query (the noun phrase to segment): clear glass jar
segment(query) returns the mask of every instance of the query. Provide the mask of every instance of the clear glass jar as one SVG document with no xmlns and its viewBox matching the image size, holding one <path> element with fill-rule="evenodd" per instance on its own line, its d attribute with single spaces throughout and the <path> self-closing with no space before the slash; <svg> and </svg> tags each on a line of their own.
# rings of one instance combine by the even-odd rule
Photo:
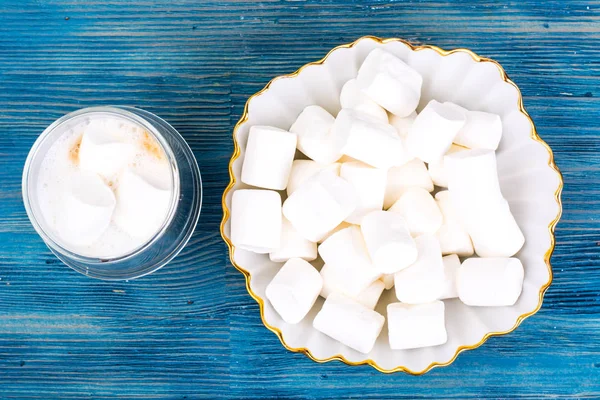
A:
<svg viewBox="0 0 600 400">
<path fill-rule="evenodd" d="M 85 108 L 63 116 L 46 128 L 31 148 L 24 167 L 22 184 L 23 198 L 26 211 L 33 226 L 49 248 L 59 259 L 74 270 L 91 277 L 108 280 L 127 280 L 137 278 L 154 272 L 172 260 L 188 242 L 195 228 L 199 218 L 202 199 L 202 186 L 200 172 L 193 153 L 181 135 L 168 123 L 152 113 L 132 107 L 111 106 Z M 67 249 L 49 227 L 42 214 L 36 194 L 41 165 L 47 152 L 59 137 L 84 118 L 113 117 L 126 120 L 146 130 L 162 148 L 171 169 L 172 181 L 172 198 L 167 216 L 159 231 L 142 245 L 123 255 L 113 258 L 103 259 L 83 256 Z"/>
</svg>

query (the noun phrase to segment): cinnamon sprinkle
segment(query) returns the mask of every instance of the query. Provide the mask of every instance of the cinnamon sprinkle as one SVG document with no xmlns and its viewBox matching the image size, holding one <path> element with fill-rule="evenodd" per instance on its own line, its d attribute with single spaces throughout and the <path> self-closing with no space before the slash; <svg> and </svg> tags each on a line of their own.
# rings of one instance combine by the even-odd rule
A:
<svg viewBox="0 0 600 400">
<path fill-rule="evenodd" d="M 142 137 L 142 145 L 144 149 L 158 159 L 163 159 L 164 155 L 162 149 L 153 137 L 145 130 Z"/>
<path fill-rule="evenodd" d="M 69 155 L 68 155 L 70 160 L 74 165 L 78 165 L 79 163 L 79 154 L 81 143 L 83 137 L 82 133 L 73 144 L 69 150 Z"/>
</svg>

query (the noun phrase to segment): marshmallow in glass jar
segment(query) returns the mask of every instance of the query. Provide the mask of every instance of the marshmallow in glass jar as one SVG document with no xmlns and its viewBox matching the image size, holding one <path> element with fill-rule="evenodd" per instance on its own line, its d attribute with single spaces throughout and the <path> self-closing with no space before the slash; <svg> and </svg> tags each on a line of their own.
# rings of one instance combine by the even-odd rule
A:
<svg viewBox="0 0 600 400">
<path fill-rule="evenodd" d="M 170 125 L 152 114 L 134 108 L 98 107 L 78 111 L 61 118 L 44 131 L 31 150 L 24 172 L 23 193 L 28 214 L 35 228 L 55 254 L 68 265 L 91 276 L 107 279 L 131 279 L 153 271 L 166 263 L 184 246 L 195 226 L 199 214 L 201 195 L 200 175 L 192 153 L 183 139 Z M 181 195 L 189 192 L 191 198 L 181 202 Z M 182 176 L 191 179 L 182 186 Z M 177 216 L 184 217 L 172 224 Z"/>
</svg>

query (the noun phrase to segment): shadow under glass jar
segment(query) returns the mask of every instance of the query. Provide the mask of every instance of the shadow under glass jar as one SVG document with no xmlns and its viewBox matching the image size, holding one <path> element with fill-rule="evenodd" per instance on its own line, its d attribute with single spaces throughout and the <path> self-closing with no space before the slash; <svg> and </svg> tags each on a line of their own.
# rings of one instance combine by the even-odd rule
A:
<svg viewBox="0 0 600 400">
<path fill-rule="evenodd" d="M 49 248 L 63 263 L 75 270 L 90 277 L 108 280 L 125 280 L 134 279 L 152 273 L 168 263 L 182 250 L 189 240 L 199 219 L 202 199 L 202 185 L 200 173 L 196 160 L 191 150 L 181 135 L 168 123 L 152 113 L 132 107 L 111 106 L 85 108 L 66 115 L 60 118 L 43 131 L 31 148 L 24 167 L 22 184 L 23 198 L 26 211 L 33 226 Z M 37 194 L 40 171 L 46 154 L 59 137 L 83 120 L 102 117 L 124 120 L 146 131 L 162 149 L 169 165 L 171 174 L 171 196 L 168 213 L 160 229 L 141 245 L 124 254 L 109 258 L 98 258 L 82 255 L 69 249 L 45 220 Z"/>
</svg>

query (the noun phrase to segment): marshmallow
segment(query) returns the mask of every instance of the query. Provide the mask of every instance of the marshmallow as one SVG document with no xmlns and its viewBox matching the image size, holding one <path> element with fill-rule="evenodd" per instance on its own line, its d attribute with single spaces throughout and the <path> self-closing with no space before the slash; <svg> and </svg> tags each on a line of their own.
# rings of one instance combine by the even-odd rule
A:
<svg viewBox="0 0 600 400">
<path fill-rule="evenodd" d="M 392 166 L 391 168 L 396 167 L 400 167 L 405 165 L 411 161 L 415 159 L 415 157 L 409 152 L 408 147 L 406 143 L 406 138 L 401 137 L 402 146 L 403 150 L 399 157 L 397 157 L 395 162 Z"/>
<path fill-rule="evenodd" d="M 335 228 L 349 215 L 354 211 L 358 202 L 357 196 L 351 185 L 343 179 L 337 176 L 331 170 L 323 170 L 312 177 L 298 188 L 292 195 L 287 198 L 283 205 L 283 212 L 286 217 L 301 235 L 312 242 L 317 242 L 327 235 L 331 230 Z"/>
<path fill-rule="evenodd" d="M 448 150 L 457 134 L 465 123 L 466 119 L 465 115 L 453 107 L 440 103 L 435 100 L 431 100 L 423 110 L 417 116 L 410 129 L 407 139 L 407 144 L 409 152 L 423 161 L 428 162 L 434 162 L 442 157 Z"/>
<path fill-rule="evenodd" d="M 266 288 L 266 296 L 282 319 L 286 322 L 291 324 L 295 324 L 301 321 L 313 306 L 322 288 L 322 280 L 320 275 L 316 269 L 305 260 L 298 258 L 292 258 L 285 263 Z"/>
<path fill-rule="evenodd" d="M 382 315 L 368 308 L 356 301 L 338 293 L 332 293 L 324 303 L 322 308 L 316 316 L 313 322 L 313 327 L 317 330 L 351 348 L 362 353 L 369 353 L 373 348 L 376 340 L 382 330 L 385 319 Z"/>
<path fill-rule="evenodd" d="M 282 222 L 281 239 L 279 249 L 269 254 L 271 261 L 278 262 L 284 262 L 292 258 L 300 258 L 310 262 L 317 258 L 317 247 L 316 243 L 310 241 L 301 236 L 287 219 L 283 217 Z"/>
<path fill-rule="evenodd" d="M 401 215 L 390 211 L 373 211 L 365 216 L 362 221 L 361 228 L 368 251 L 374 266 L 378 271 L 384 274 L 391 274 L 399 271 L 409 266 L 415 262 L 417 258 L 417 248 L 406 223 Z"/>
<path fill-rule="evenodd" d="M 354 297 L 348 294 L 344 289 L 345 284 L 339 279 L 343 279 L 343 271 L 337 267 L 337 269 L 329 266 L 328 264 L 324 264 L 321 269 L 320 272 L 323 284 L 320 294 L 325 299 L 332 293 L 340 293 L 345 295 L 349 297 Z"/>
<path fill-rule="evenodd" d="M 502 122 L 500 116 L 495 114 L 478 111 L 470 111 L 453 103 L 446 102 L 445 104 L 450 105 L 463 112 L 466 117 L 466 122 L 454 139 L 454 143 L 473 149 L 485 149 L 496 150 L 502 137 Z"/>
<path fill-rule="evenodd" d="M 510 210 L 509 203 L 503 198 L 500 188 L 496 167 L 495 153 L 491 150 L 478 149 L 463 151 L 446 156 L 444 161 L 447 168 L 450 198 L 463 226 L 471 238 L 475 252 L 481 257 L 509 257 L 517 253 L 524 244 L 524 237 Z"/>
<path fill-rule="evenodd" d="M 454 298 L 458 297 L 457 287 L 456 280 L 458 270 L 461 264 L 458 255 L 453 254 L 443 257 L 442 259 L 444 266 L 445 278 L 444 289 L 439 299 L 441 300 Z"/>
<path fill-rule="evenodd" d="M 376 270 L 372 264 L 359 227 L 355 226 L 351 226 L 332 235 L 318 247 L 318 251 L 325 264 L 321 272 L 325 281 L 332 284 L 336 289 L 332 289 L 354 298 L 382 275 Z"/>
<path fill-rule="evenodd" d="M 390 346 L 392 350 L 411 349 L 440 345 L 446 343 L 447 339 L 447 333 L 445 328 L 444 303 L 440 301 L 436 301 L 426 304 L 413 305 L 398 303 L 392 303 L 387 306 L 388 329 Z"/>
<path fill-rule="evenodd" d="M 443 220 L 443 216 L 436 202 L 428 191 L 419 187 L 412 187 L 405 190 L 399 199 L 390 207 L 389 211 L 399 213 L 405 220 L 412 235 L 417 236 L 423 234 L 435 234 L 442 224 Z"/>
<path fill-rule="evenodd" d="M 333 163 L 342 155 L 334 144 L 334 140 L 331 134 L 331 129 L 335 120 L 333 116 L 320 106 L 313 105 L 305 108 L 300 114 L 289 130 L 298 136 L 298 149 L 304 154 L 313 160 L 321 164 L 326 165 Z"/>
<path fill-rule="evenodd" d="M 373 168 L 361 162 L 348 162 L 342 164 L 340 170 L 340 177 L 344 179 L 351 184 L 358 196 L 358 204 L 356 208 L 344 221 L 355 224 L 360 224 L 363 217 L 370 212 L 376 210 L 381 210 L 383 206 L 384 196 L 387 178 L 387 171 L 381 169 Z"/>
<path fill-rule="evenodd" d="M 341 149 L 342 153 L 377 168 L 387 169 L 395 165 L 400 165 L 409 157 L 404 147 L 402 140 L 392 126 L 364 113 L 350 109 L 343 109 L 339 112 L 332 129 L 332 133 L 335 139 L 337 147 Z"/>
<path fill-rule="evenodd" d="M 344 221 L 341 223 L 336 227 L 332 230 L 327 233 L 322 239 L 317 242 L 319 244 L 323 242 L 332 235 L 337 232 L 341 230 L 349 227 L 354 225 Z"/>
<path fill-rule="evenodd" d="M 109 226 L 116 202 L 114 194 L 98 175 L 90 173 L 80 173 L 72 178 L 69 182 L 69 189 L 66 194 L 63 204 L 63 211 L 58 219 L 56 228 L 59 236 L 69 244 L 85 246 L 90 245 L 100 238 Z"/>
<path fill-rule="evenodd" d="M 374 310 L 385 287 L 384 283 L 380 280 L 376 280 L 368 287 L 359 294 L 355 299 L 364 306 L 372 310 Z"/>
<path fill-rule="evenodd" d="M 490 199 L 495 200 L 502 197 L 497 170 L 495 151 L 490 150 L 480 149 L 474 150 L 464 150 L 449 154 L 444 157 L 444 166 L 448 180 L 448 188 L 452 192 L 479 198 L 482 202 Z"/>
<path fill-rule="evenodd" d="M 291 169 L 296 147 L 296 135 L 278 128 L 266 126 L 251 126 L 249 133 L 248 140 L 241 175 L 241 180 L 246 184 L 267 189 L 282 190 L 286 188 Z"/>
<path fill-rule="evenodd" d="M 292 166 L 286 190 L 288 197 L 301 185 L 317 173 L 325 169 L 331 170 L 334 174 L 339 176 L 341 163 L 335 163 L 327 165 L 323 165 L 311 160 L 294 160 Z"/>
<path fill-rule="evenodd" d="M 86 128 L 81 140 L 79 151 L 79 164 L 82 170 L 99 174 L 103 177 L 109 179 L 119 172 L 132 161 L 135 155 L 135 147 L 131 144 L 120 141 L 115 135 L 115 127 L 109 125 L 103 120 L 92 120 Z"/>
<path fill-rule="evenodd" d="M 402 166 L 390 168 L 388 171 L 386 190 L 384 201 L 384 208 L 388 209 L 397 201 L 405 190 L 413 186 L 421 187 L 429 192 L 433 191 L 434 187 L 426 166 L 421 160 L 414 159 Z"/>
<path fill-rule="evenodd" d="M 460 300 L 465 304 L 471 306 L 511 306 L 515 304 L 521 294 L 524 276 L 524 271 L 523 266 L 520 260 L 516 258 L 469 258 L 463 262 L 458 270 L 457 279 L 457 289 Z"/>
<path fill-rule="evenodd" d="M 455 143 L 474 149 L 481 148 L 495 150 L 498 148 L 502 135 L 502 122 L 499 115 L 478 111 L 470 111 L 466 113 L 467 121 L 464 127 L 458 133 L 454 140 Z"/>
<path fill-rule="evenodd" d="M 369 53 L 358 71 L 357 81 L 358 85 L 363 92 L 375 102 L 393 114 L 403 117 L 410 115 L 417 107 L 420 99 L 423 80 L 419 73 L 397 57 L 381 49 L 375 49 Z"/>
<path fill-rule="evenodd" d="M 448 101 L 443 102 L 443 104 L 447 107 L 449 107 L 453 109 L 457 112 L 464 114 L 466 119 L 466 115 L 469 111 L 469 110 L 455 103 Z M 465 120 L 465 123 L 466 125 L 466 121 Z"/>
<path fill-rule="evenodd" d="M 386 291 L 387 290 L 389 290 L 394 287 L 394 274 L 385 274 L 379 279 L 384 283 Z"/>
<path fill-rule="evenodd" d="M 440 187 L 447 188 L 448 186 L 448 182 L 447 173 L 445 168 L 444 157 L 442 157 L 435 161 L 428 163 L 427 168 L 432 181 L 435 185 Z M 452 144 L 446 155 L 455 153 L 462 150 L 465 150 L 465 148 Z"/>
<path fill-rule="evenodd" d="M 473 255 L 473 245 L 470 237 L 466 230 L 463 226 L 460 218 L 452 202 L 449 191 L 440 191 L 435 196 L 437 204 L 443 216 L 443 222 L 436 234 L 440 244 L 443 255 L 454 254 L 464 257 Z"/>
<path fill-rule="evenodd" d="M 356 79 L 351 79 L 344 84 L 341 91 L 340 98 L 341 107 L 344 108 L 354 109 L 373 116 L 383 122 L 388 123 L 388 114 L 384 109 L 372 100 L 364 93 L 361 90 L 358 86 Z"/>
<path fill-rule="evenodd" d="M 358 302 L 371 309 L 374 309 L 385 287 L 384 283 L 380 280 L 376 280 L 365 289 L 355 296 L 351 296 L 346 292 L 342 286 L 336 283 L 338 271 L 337 271 L 325 264 L 322 268 L 320 273 L 323 281 L 323 285 L 320 294 L 325 299 L 332 293 L 340 293 Z"/>
<path fill-rule="evenodd" d="M 394 283 L 397 299 L 403 303 L 412 304 L 428 303 L 438 299 L 444 290 L 445 276 L 440 246 L 438 240 L 432 235 L 420 235 L 415 240 L 418 252 L 418 258 L 411 266 L 396 273 Z"/>
<path fill-rule="evenodd" d="M 400 117 L 396 115 L 392 114 L 390 115 L 389 122 L 396 130 L 400 137 L 405 138 L 407 137 L 410 129 L 417 115 L 418 114 L 414 111 L 406 117 Z"/>
<path fill-rule="evenodd" d="M 117 226 L 132 237 L 148 238 L 159 230 L 165 221 L 166 216 L 169 210 L 172 197 L 172 193 L 170 189 L 170 184 L 154 175 L 147 174 L 143 176 L 137 171 L 127 168 L 120 177 L 115 194 L 117 203 L 114 212 L 113 219 Z"/>
<path fill-rule="evenodd" d="M 231 240 L 234 246 L 260 254 L 273 252 L 280 249 L 282 225 L 281 202 L 280 194 L 274 191 L 246 189 L 233 192 L 231 207 Z"/>
<path fill-rule="evenodd" d="M 481 257 L 510 257 L 517 253 L 522 247 L 525 241 L 523 234 L 510 210 L 508 202 L 502 198 L 496 201 L 480 202 L 476 202 L 469 205 L 469 202 L 465 202 L 458 207 L 462 208 L 459 212 L 463 225 L 471 238 L 475 253 Z M 454 195 L 452 198 L 453 205 L 457 205 Z"/>
</svg>

